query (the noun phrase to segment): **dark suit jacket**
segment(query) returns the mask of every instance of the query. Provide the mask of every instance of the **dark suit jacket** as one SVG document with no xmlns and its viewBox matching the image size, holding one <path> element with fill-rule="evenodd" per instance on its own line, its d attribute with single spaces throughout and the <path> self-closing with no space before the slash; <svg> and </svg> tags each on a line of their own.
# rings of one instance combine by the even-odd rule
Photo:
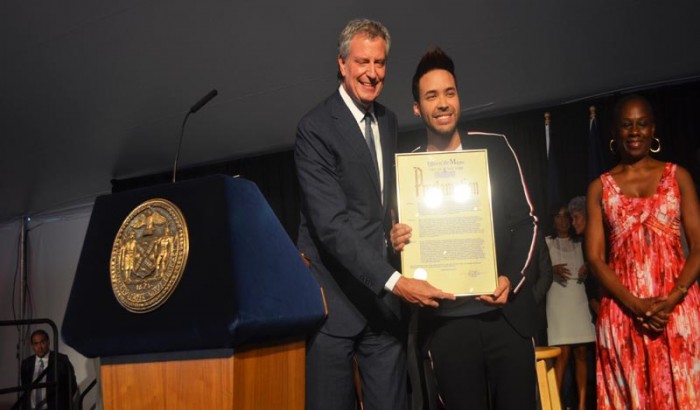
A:
<svg viewBox="0 0 700 410">
<path fill-rule="evenodd" d="M 47 368 L 46 378 L 46 382 L 50 382 L 54 381 L 54 366 L 58 365 L 58 395 L 59 407 L 56 407 L 55 397 L 56 393 L 56 387 L 46 388 L 46 396 L 48 409 L 66 410 L 70 408 L 71 393 L 75 394 L 77 390 L 77 385 L 73 367 L 66 355 L 61 353 L 57 354 L 53 351 L 49 352 L 49 364 Z M 22 361 L 21 368 L 21 383 L 23 387 L 28 386 L 33 382 L 34 369 L 36 356 L 32 355 Z M 31 403 L 29 397 L 27 397 L 21 408 L 29 408 Z M 32 389 L 28 394 L 34 394 Z"/>
<path fill-rule="evenodd" d="M 508 276 L 512 286 L 510 299 L 503 309 L 503 313 L 508 323 L 523 337 L 533 337 L 535 332 L 535 303 L 532 289 L 533 283 L 527 279 L 525 273 L 532 256 L 536 232 L 536 227 L 528 194 L 517 158 L 505 136 L 498 134 L 472 132 L 460 135 L 463 150 L 476 149 L 487 149 L 489 174 L 491 183 L 492 205 L 498 274 Z M 442 301 L 440 307 L 436 311 L 437 315 L 454 317 L 469 315 L 469 302 L 459 301 Z M 425 152 L 425 147 L 417 149 Z"/>
<path fill-rule="evenodd" d="M 383 204 L 378 176 L 374 168 L 366 142 L 358 124 L 337 90 L 301 119 L 296 131 L 295 160 L 301 192 L 301 219 L 297 246 L 310 261 L 312 271 L 325 293 L 329 314 L 321 329 L 325 333 L 337 336 L 355 336 L 369 323 L 380 328 L 393 325 L 400 314 L 400 303 L 394 294 L 384 291 L 384 286 L 395 269 L 387 260 L 387 237 L 391 227 L 391 194 L 394 190 L 394 155 L 396 147 L 397 121 L 395 115 L 383 106 L 375 102 L 374 110 L 380 132 L 384 170 L 384 187 Z"/>
</svg>

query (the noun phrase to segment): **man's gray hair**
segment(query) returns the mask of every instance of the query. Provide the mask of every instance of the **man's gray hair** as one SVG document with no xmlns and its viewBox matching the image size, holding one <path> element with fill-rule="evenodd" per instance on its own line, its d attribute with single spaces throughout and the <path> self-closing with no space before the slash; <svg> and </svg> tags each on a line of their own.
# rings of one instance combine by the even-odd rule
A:
<svg viewBox="0 0 700 410">
<path fill-rule="evenodd" d="M 586 218 L 586 196 L 578 196 L 571 199 L 568 205 L 568 211 L 570 215 L 574 212 L 582 213 Z"/>
<path fill-rule="evenodd" d="M 386 44 L 386 54 L 388 58 L 391 42 L 391 37 L 386 27 L 380 22 L 367 19 L 354 19 L 347 23 L 347 24 L 340 34 L 338 42 L 338 55 L 345 59 L 349 52 L 350 44 L 355 35 L 359 34 L 363 34 L 372 39 L 379 37 L 385 40 Z"/>
</svg>

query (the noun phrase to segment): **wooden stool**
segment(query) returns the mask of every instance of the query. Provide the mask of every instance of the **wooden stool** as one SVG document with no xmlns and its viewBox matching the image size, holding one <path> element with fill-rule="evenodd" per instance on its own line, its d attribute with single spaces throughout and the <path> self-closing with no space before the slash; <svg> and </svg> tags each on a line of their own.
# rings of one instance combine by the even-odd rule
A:
<svg viewBox="0 0 700 410">
<path fill-rule="evenodd" d="M 540 346 L 535 348 L 536 358 L 536 369 L 540 398 L 542 410 L 561 410 L 561 403 L 556 378 L 554 366 L 548 359 L 553 359 L 560 355 L 561 351 L 560 347 L 544 347 Z"/>
</svg>

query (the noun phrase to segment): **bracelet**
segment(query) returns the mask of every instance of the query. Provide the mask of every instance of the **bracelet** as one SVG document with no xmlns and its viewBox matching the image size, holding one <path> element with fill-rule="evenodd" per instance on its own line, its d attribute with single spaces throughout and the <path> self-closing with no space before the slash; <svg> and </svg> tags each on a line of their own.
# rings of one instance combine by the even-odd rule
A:
<svg viewBox="0 0 700 410">
<path fill-rule="evenodd" d="M 685 286 L 679 284 L 675 284 L 674 288 L 679 290 L 682 294 L 684 297 L 688 292 L 688 288 Z"/>
</svg>

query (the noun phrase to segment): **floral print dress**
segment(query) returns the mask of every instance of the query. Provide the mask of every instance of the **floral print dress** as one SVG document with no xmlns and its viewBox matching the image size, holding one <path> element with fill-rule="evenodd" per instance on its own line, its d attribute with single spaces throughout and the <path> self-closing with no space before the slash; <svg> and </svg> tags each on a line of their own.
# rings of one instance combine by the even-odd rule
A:
<svg viewBox="0 0 700 410">
<path fill-rule="evenodd" d="M 664 331 L 660 334 L 653 334 L 643 329 L 634 317 L 613 299 L 603 298 L 597 325 L 597 348 L 596 359 L 598 406 L 604 409 L 700 409 L 700 290 L 695 283 L 689 290 L 683 301 L 676 306 Z M 655 195 L 645 198 L 626 197 L 609 172 L 602 175 L 602 204 L 605 223 L 609 233 L 609 265 L 621 282 L 637 297 L 665 296 L 670 293 L 685 262 L 680 239 L 680 192 L 675 176 L 676 164 L 666 163 Z"/>
</svg>

